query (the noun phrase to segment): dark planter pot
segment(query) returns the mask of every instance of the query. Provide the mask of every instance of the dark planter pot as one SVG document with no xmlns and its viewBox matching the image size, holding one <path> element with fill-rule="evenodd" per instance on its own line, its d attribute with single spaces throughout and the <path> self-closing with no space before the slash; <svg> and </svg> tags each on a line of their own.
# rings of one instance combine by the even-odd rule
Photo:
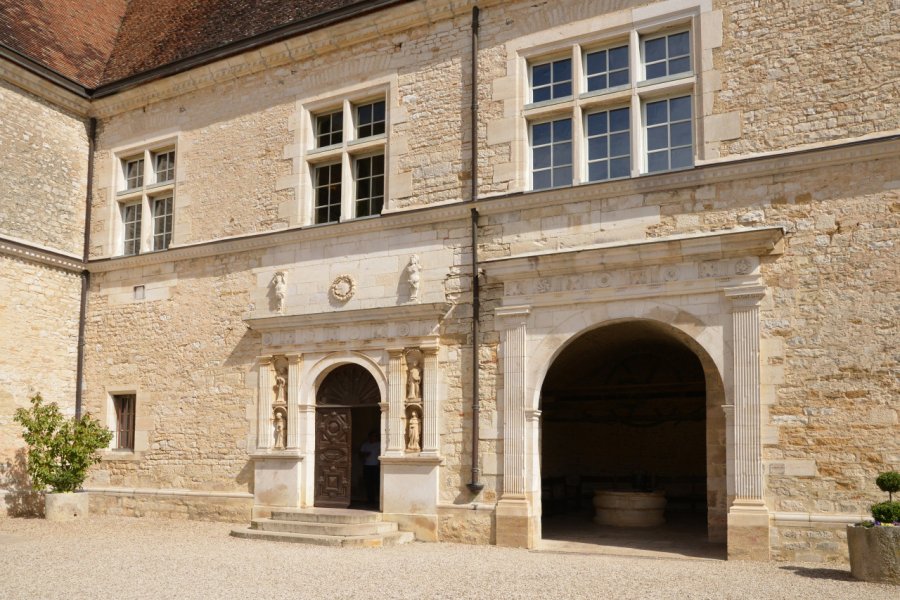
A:
<svg viewBox="0 0 900 600">
<path fill-rule="evenodd" d="M 851 570 L 852 576 L 857 579 L 867 581 L 900 585 L 900 527 L 859 527 L 850 525 L 847 529 L 847 537 Z"/>
</svg>

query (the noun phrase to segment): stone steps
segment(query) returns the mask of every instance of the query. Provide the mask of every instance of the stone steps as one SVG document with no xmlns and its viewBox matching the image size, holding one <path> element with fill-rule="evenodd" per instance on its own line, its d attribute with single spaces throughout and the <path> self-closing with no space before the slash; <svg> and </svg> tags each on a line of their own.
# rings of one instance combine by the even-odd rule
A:
<svg viewBox="0 0 900 600">
<path fill-rule="evenodd" d="M 411 542 L 415 539 L 412 533 L 399 531 L 395 522 L 382 522 L 380 513 L 345 509 L 332 509 L 314 508 L 312 509 L 282 509 L 272 512 L 271 518 L 252 519 L 250 528 L 232 530 L 231 535 L 238 538 L 277 541 L 336 547 L 382 547 Z"/>
</svg>

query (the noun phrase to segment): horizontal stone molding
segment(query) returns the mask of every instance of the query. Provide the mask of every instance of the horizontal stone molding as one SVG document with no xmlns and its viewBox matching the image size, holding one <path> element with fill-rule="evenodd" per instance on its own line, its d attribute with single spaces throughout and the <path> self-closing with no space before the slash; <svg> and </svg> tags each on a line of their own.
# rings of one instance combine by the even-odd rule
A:
<svg viewBox="0 0 900 600">
<path fill-rule="evenodd" d="M 772 515 L 776 525 L 812 523 L 824 523 L 841 525 L 858 523 L 865 520 L 871 520 L 871 515 L 837 514 L 807 513 L 805 512 L 773 512 Z"/>
<path fill-rule="evenodd" d="M 85 487 L 82 491 L 93 494 L 121 496 L 150 495 L 151 496 L 170 496 L 221 498 L 246 499 L 253 499 L 253 494 L 245 492 L 231 492 L 177 489 L 153 488 L 130 488 L 108 487 Z"/>
<path fill-rule="evenodd" d="M 382 465 L 432 465 L 436 466 L 444 464 L 444 459 L 439 456 L 433 456 L 409 454 L 400 456 L 381 456 L 379 459 Z"/>
<path fill-rule="evenodd" d="M 0 235 L 0 254 L 10 256 L 31 262 L 42 264 L 75 273 L 80 273 L 86 268 L 86 264 L 76 255 L 61 251 L 55 250 L 14 238 Z"/>
<path fill-rule="evenodd" d="M 23 67 L 7 59 L 0 58 L 0 78 L 7 81 L 16 86 L 82 118 L 87 117 L 91 109 L 91 102 L 67 90 L 63 87 L 35 74 Z"/>
</svg>

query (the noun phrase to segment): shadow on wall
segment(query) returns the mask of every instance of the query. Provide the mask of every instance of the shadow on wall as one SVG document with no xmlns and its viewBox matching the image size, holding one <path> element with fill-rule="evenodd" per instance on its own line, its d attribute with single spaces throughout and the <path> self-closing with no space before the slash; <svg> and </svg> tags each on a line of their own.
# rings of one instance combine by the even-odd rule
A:
<svg viewBox="0 0 900 600">
<path fill-rule="evenodd" d="M 26 448 L 21 448 L 16 451 L 13 459 L 0 464 L 0 492 L 3 502 L 3 509 L 8 517 L 43 517 L 43 505 L 41 492 L 32 491 L 26 467 Z"/>
</svg>

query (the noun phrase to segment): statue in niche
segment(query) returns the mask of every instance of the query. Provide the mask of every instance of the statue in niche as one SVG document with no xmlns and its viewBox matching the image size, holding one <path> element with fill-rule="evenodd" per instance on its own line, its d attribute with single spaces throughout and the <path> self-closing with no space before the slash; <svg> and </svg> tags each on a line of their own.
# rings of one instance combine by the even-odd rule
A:
<svg viewBox="0 0 900 600">
<path fill-rule="evenodd" d="M 274 276 L 272 282 L 276 308 L 276 312 L 283 313 L 285 300 L 287 291 L 285 277 L 285 272 L 281 271 L 277 271 Z"/>
<path fill-rule="evenodd" d="M 410 289 L 409 302 L 418 302 L 418 296 L 420 281 L 420 273 L 421 267 L 419 263 L 418 255 L 414 254 L 409 259 L 408 267 L 406 267 L 408 282 Z"/>
<path fill-rule="evenodd" d="M 419 452 L 421 449 L 420 445 L 421 429 L 421 423 L 417 411 L 413 410 L 411 413 L 408 423 L 407 430 L 407 443 L 406 450 L 409 452 Z"/>
<path fill-rule="evenodd" d="M 279 370 L 276 374 L 275 395 L 275 404 L 286 404 L 286 378 L 284 373 Z"/>
<path fill-rule="evenodd" d="M 286 446 L 285 441 L 285 421 L 283 411 L 279 410 L 275 412 L 274 421 L 274 436 L 275 438 L 274 449 L 281 450 L 285 449 Z"/>
<path fill-rule="evenodd" d="M 421 386 L 422 378 L 420 369 L 417 362 L 410 362 L 407 374 L 407 400 L 409 401 L 418 402 L 421 398 Z"/>
</svg>

